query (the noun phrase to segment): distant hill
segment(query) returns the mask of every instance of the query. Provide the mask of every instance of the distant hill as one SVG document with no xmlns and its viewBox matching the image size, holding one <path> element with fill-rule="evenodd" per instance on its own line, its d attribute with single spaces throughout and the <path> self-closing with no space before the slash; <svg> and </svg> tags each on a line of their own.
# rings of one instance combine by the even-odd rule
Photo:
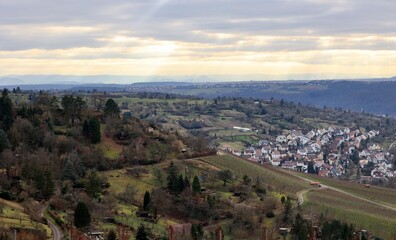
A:
<svg viewBox="0 0 396 240">
<path fill-rule="evenodd" d="M 228 83 L 220 83 L 208 85 L 198 85 L 182 87 L 177 87 L 167 92 L 188 94 L 206 98 L 227 97 L 235 97 L 267 99 L 273 98 L 276 99 L 282 99 L 293 102 L 322 108 L 325 107 L 339 108 L 361 112 L 362 111 L 381 115 L 386 114 L 396 116 L 396 82 L 394 77 L 392 80 L 384 81 L 314 81 L 304 82 L 300 81 L 276 82 L 250 82 Z"/>
</svg>

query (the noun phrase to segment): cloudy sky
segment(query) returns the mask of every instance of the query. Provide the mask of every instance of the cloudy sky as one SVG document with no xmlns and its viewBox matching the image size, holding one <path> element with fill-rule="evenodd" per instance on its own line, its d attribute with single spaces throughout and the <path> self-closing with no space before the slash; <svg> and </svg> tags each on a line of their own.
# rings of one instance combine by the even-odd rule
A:
<svg viewBox="0 0 396 240">
<path fill-rule="evenodd" d="M 0 75 L 31 74 L 98 75 L 104 74 L 117 75 L 255 75 L 283 79 L 297 76 L 304 77 L 314 76 L 320 78 L 388 77 L 396 75 L 396 1 L 392 0 L 110 0 L 0 0 Z"/>
</svg>

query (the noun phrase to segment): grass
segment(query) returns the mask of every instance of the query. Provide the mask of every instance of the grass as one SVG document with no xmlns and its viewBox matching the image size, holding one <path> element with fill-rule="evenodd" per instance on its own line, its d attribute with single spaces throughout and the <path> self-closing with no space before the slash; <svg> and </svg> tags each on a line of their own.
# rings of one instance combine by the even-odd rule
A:
<svg viewBox="0 0 396 240">
<path fill-rule="evenodd" d="M 380 203 L 394 207 L 396 207 L 396 190 L 392 189 L 385 188 L 373 186 L 369 188 L 365 188 L 363 184 L 358 183 L 339 180 L 329 178 L 325 178 L 314 175 L 300 173 L 296 172 L 292 172 L 292 174 L 297 174 L 300 176 L 316 181 L 318 181 L 324 184 L 344 191 L 369 200 L 376 201 Z"/>
<path fill-rule="evenodd" d="M 308 199 L 306 205 L 304 206 L 308 211 L 312 210 L 318 214 L 321 212 L 328 214 L 328 217 L 334 218 L 351 223 L 356 227 L 360 229 L 366 229 L 376 235 L 386 239 L 391 239 L 396 232 L 396 212 L 384 208 L 379 206 L 333 190 L 325 189 L 327 190 L 316 191 L 312 191 L 307 194 Z"/>
<path fill-rule="evenodd" d="M 10 228 L 17 227 L 15 228 L 37 229 L 41 229 L 45 231 L 47 235 L 47 239 L 51 237 L 51 230 L 48 226 L 38 222 L 32 221 L 28 215 L 24 213 L 24 209 L 20 204 L 2 199 L 0 199 L 0 203 L 2 206 L 2 210 L 0 213 L 0 220 L 1 226 L 6 228 Z"/>
<path fill-rule="evenodd" d="M 98 147 L 102 150 L 105 157 L 112 160 L 118 159 L 123 149 L 123 147 L 115 142 L 112 138 L 107 137 L 105 134 L 105 124 L 102 124 L 101 127 L 101 141 L 98 145 Z"/>
<path fill-rule="evenodd" d="M 265 167 L 239 158 L 231 155 L 219 155 L 203 158 L 202 160 L 223 169 L 228 169 L 238 176 L 238 179 L 242 179 L 243 175 L 247 175 L 255 181 L 259 177 L 265 184 L 273 186 L 277 192 L 284 193 L 293 194 L 309 187 L 306 182 L 295 177 L 282 171 L 278 171 L 274 168 L 270 167 Z"/>
</svg>

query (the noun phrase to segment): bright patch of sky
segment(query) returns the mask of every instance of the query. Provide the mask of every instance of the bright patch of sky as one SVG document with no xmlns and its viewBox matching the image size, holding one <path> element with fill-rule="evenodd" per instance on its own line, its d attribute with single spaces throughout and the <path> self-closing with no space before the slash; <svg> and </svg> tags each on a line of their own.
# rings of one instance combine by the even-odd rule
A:
<svg viewBox="0 0 396 240">
<path fill-rule="evenodd" d="M 47 74 L 82 75 L 140 75 L 144 76 L 205 75 L 255 76 L 259 79 L 322 78 L 337 78 L 388 77 L 396 75 L 396 19 L 394 15 L 396 8 L 396 1 L 390 0 L 276 0 L 187 0 L 111 0 L 73 0 L 63 1 L 41 0 L 0 1 L 0 75 Z"/>
</svg>

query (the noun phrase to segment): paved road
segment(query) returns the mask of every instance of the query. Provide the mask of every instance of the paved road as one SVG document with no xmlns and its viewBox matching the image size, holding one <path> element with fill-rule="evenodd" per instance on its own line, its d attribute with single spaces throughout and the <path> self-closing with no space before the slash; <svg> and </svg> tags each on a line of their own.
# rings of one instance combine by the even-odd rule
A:
<svg viewBox="0 0 396 240">
<path fill-rule="evenodd" d="M 53 222 L 51 218 L 46 217 L 44 213 L 48 206 L 47 204 L 41 208 L 40 213 L 41 217 L 45 218 L 46 219 L 49 226 L 51 228 L 53 240 L 62 240 L 63 238 L 63 234 L 60 228 L 54 223 Z"/>
<path fill-rule="evenodd" d="M 50 227 L 52 231 L 53 237 L 54 240 L 61 240 L 63 239 L 63 235 L 62 232 L 57 225 L 53 223 L 50 219 L 47 219 L 48 224 Z"/>
<path fill-rule="evenodd" d="M 316 189 L 317 190 L 321 190 L 328 189 L 342 193 L 367 202 L 377 205 L 382 207 L 396 212 L 396 208 L 394 207 L 389 206 L 385 204 L 370 200 L 353 194 L 336 188 L 325 185 L 324 186 L 321 182 L 321 187 Z M 304 198 L 303 196 L 306 192 L 310 191 L 310 189 L 306 189 L 297 193 L 298 200 L 300 204 L 300 205 L 304 202 Z M 312 182 L 312 180 L 300 176 L 294 175 L 297 177 L 308 182 Z"/>
</svg>

